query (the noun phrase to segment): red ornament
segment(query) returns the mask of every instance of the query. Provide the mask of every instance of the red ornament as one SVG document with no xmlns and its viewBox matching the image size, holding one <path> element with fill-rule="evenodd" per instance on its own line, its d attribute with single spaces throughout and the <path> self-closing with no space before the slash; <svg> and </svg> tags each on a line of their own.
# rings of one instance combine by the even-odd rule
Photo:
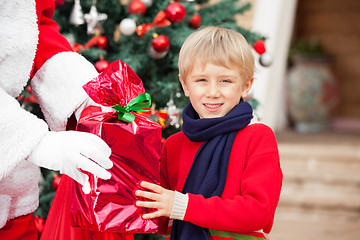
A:
<svg viewBox="0 0 360 240">
<path fill-rule="evenodd" d="M 28 86 L 27 85 L 26 90 L 27 94 L 26 92 L 25 96 L 23 100 L 23 103 L 37 103 L 37 102 L 33 95 L 31 95 L 32 91 L 30 86 Z"/>
<path fill-rule="evenodd" d="M 196 29 L 197 28 L 200 26 L 202 20 L 200 14 L 196 13 L 196 14 L 192 16 L 188 23 L 189 27 Z"/>
<path fill-rule="evenodd" d="M 55 0 L 55 7 L 59 7 L 63 5 L 65 2 L 65 0 Z"/>
<path fill-rule="evenodd" d="M 73 51 L 79 53 L 80 53 L 84 50 L 84 46 L 81 44 L 79 44 L 75 42 L 73 47 Z"/>
<path fill-rule="evenodd" d="M 38 216 L 35 216 L 35 224 L 37 229 L 39 233 L 42 233 L 44 229 L 44 219 Z"/>
<path fill-rule="evenodd" d="M 97 47 L 101 48 L 102 49 L 106 49 L 108 45 L 108 39 L 104 36 L 99 36 L 97 39 Z"/>
<path fill-rule="evenodd" d="M 54 174 L 54 175 L 53 179 L 54 177 L 52 184 L 53 189 L 56 190 L 58 187 L 61 181 L 61 176 Z"/>
<path fill-rule="evenodd" d="M 25 97 L 24 100 L 23 104 L 24 103 L 38 103 L 36 99 L 35 99 L 33 95 L 28 96 L 30 97 Z"/>
<path fill-rule="evenodd" d="M 175 2 L 176 3 L 169 4 L 165 10 L 166 16 L 172 23 L 176 23 L 180 22 L 184 20 L 186 15 L 186 11 L 184 7 L 179 3 Z"/>
<path fill-rule="evenodd" d="M 262 54 L 266 52 L 265 44 L 264 41 L 260 40 L 259 40 L 257 41 L 253 44 L 253 46 L 254 50 L 259 54 L 261 55 Z"/>
<path fill-rule="evenodd" d="M 146 7 L 145 3 L 140 0 L 132 0 L 128 5 L 128 12 L 131 14 L 137 14 L 144 15 L 146 11 Z"/>
<path fill-rule="evenodd" d="M 95 63 L 95 67 L 96 69 L 99 73 L 101 72 L 109 66 L 109 62 L 105 60 L 102 59 Z"/>
<path fill-rule="evenodd" d="M 32 93 L 31 86 L 27 86 L 26 89 L 27 92 L 31 94 Z"/>
<path fill-rule="evenodd" d="M 164 35 L 160 35 L 158 36 L 152 40 L 152 47 L 153 47 L 155 51 L 159 52 L 163 52 L 168 50 L 170 46 L 170 42 L 168 38 Z"/>
</svg>

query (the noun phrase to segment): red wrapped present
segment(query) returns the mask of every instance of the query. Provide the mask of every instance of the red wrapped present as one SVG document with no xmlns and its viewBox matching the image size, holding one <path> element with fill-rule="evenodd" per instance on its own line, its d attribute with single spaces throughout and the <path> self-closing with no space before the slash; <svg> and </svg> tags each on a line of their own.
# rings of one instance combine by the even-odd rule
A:
<svg viewBox="0 0 360 240">
<path fill-rule="evenodd" d="M 134 113 L 149 107 L 151 103 L 149 96 L 145 91 L 140 78 L 133 72 L 131 68 L 121 61 L 114 62 L 98 76 L 84 86 L 85 90 L 94 101 L 104 106 L 111 106 L 116 109 L 118 113 L 109 113 L 99 112 L 88 115 L 79 120 L 76 131 L 89 132 L 98 135 L 108 144 L 112 151 L 110 158 L 114 164 L 113 168 L 109 170 L 112 175 L 110 180 L 103 180 L 90 174 L 91 193 L 87 195 L 83 193 L 79 184 L 73 181 L 71 189 L 70 201 L 72 224 L 75 227 L 103 232 L 130 233 L 148 233 L 157 232 L 159 219 L 145 220 L 141 218 L 142 213 L 134 204 L 136 199 L 132 192 L 137 188 L 140 181 L 147 181 L 159 184 L 159 163 L 161 147 L 161 126 L 144 116 Z"/>
</svg>

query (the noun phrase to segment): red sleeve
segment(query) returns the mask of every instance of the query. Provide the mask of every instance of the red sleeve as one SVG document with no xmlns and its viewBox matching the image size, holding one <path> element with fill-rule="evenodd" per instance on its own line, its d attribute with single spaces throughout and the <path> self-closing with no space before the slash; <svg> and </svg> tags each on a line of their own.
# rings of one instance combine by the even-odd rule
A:
<svg viewBox="0 0 360 240">
<path fill-rule="evenodd" d="M 36 0 L 36 9 L 38 20 L 39 33 L 39 37 L 36 56 L 35 58 L 33 70 L 31 74 L 31 79 L 37 71 L 44 63 L 53 56 L 58 53 L 68 51 L 73 51 L 70 45 L 64 36 L 60 34 L 58 24 L 52 19 L 55 8 L 54 1 L 52 0 Z"/>
<path fill-rule="evenodd" d="M 187 209 L 184 220 L 205 228 L 241 233 L 251 232 L 263 229 L 265 232 L 269 232 L 271 228 L 275 211 L 279 198 L 282 180 L 282 173 L 280 167 L 277 146 L 275 137 L 271 129 L 263 125 L 256 127 L 256 131 L 249 131 L 246 136 L 237 137 L 232 150 L 231 157 L 245 158 L 245 164 L 243 159 L 235 159 L 240 164 L 237 170 L 241 176 L 240 180 L 227 179 L 223 195 L 227 189 L 234 189 L 239 192 L 230 198 L 224 197 L 213 197 L 206 199 L 201 195 L 189 194 L 189 200 Z"/>
</svg>

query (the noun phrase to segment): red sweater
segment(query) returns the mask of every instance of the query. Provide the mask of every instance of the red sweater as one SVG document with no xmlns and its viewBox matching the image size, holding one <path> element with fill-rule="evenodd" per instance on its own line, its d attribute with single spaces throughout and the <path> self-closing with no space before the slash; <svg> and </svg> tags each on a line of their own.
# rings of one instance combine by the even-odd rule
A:
<svg viewBox="0 0 360 240">
<path fill-rule="evenodd" d="M 231 152 L 228 169 L 227 179 L 223 193 L 221 197 L 213 197 L 205 199 L 202 195 L 190 194 L 187 209 L 183 220 L 205 228 L 235 233 L 263 237 L 262 234 L 252 232 L 262 230 L 266 233 L 269 233 L 272 227 L 276 207 L 279 199 L 282 182 L 282 172 L 280 168 L 279 158 L 277 144 L 274 134 L 270 128 L 262 124 L 253 124 L 239 131 L 235 139 Z M 161 185 L 165 188 L 181 192 L 195 155 L 202 143 L 203 142 L 191 142 L 182 131 L 168 138 L 164 144 L 161 160 Z M 219 235 L 217 231 L 214 235 Z"/>
</svg>

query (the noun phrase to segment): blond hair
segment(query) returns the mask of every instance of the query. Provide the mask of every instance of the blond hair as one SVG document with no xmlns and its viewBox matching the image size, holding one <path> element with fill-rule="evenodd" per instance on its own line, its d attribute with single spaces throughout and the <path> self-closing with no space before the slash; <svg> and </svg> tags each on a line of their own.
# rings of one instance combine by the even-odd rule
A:
<svg viewBox="0 0 360 240">
<path fill-rule="evenodd" d="M 203 65 L 210 63 L 227 67 L 236 66 L 240 71 L 242 78 L 246 81 L 250 80 L 253 77 L 255 66 L 253 55 L 250 46 L 244 37 L 239 33 L 233 30 L 214 26 L 208 26 L 199 29 L 191 34 L 189 36 L 185 41 L 180 50 L 178 63 L 179 73 L 184 80 L 192 70 L 196 60 L 198 61 Z"/>
</svg>

